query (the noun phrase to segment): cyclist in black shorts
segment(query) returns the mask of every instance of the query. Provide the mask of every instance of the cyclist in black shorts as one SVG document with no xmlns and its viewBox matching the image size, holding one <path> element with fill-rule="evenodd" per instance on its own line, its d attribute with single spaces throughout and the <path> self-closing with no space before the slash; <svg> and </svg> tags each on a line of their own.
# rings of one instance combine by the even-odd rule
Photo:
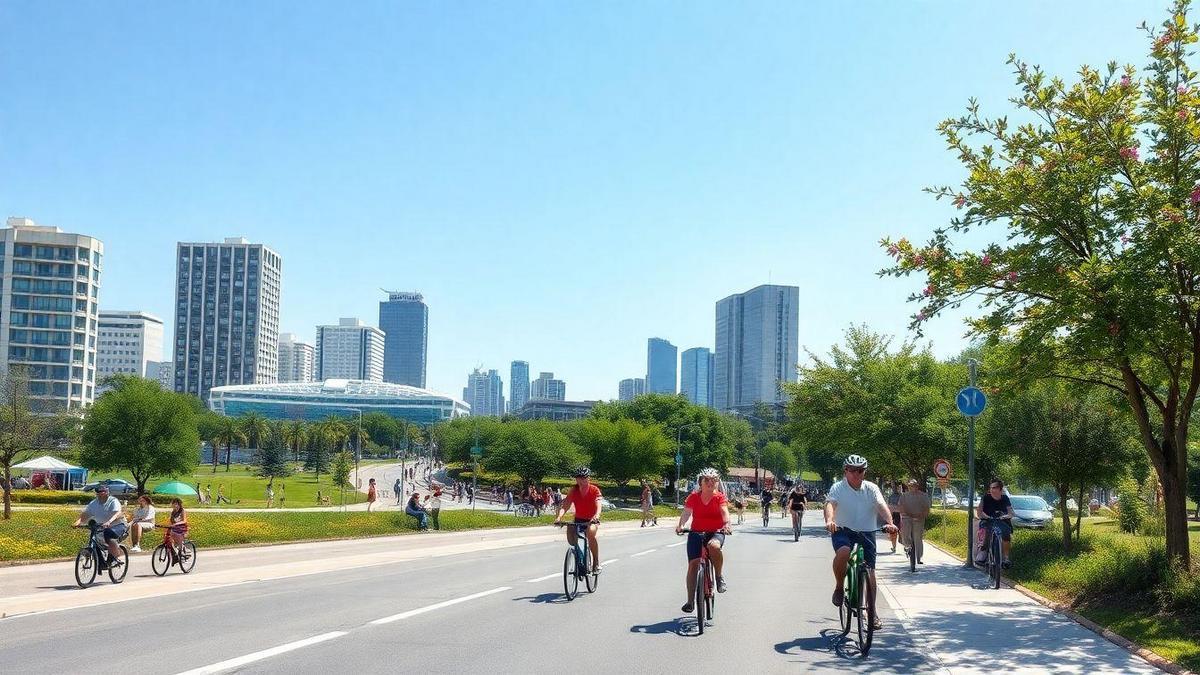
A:
<svg viewBox="0 0 1200 675">
<path fill-rule="evenodd" d="M 808 502 L 807 491 L 802 482 L 797 482 L 791 492 L 787 493 L 784 498 L 784 502 L 788 507 L 791 513 L 793 527 L 802 526 L 802 519 Z"/>
<path fill-rule="evenodd" d="M 774 498 L 773 493 L 768 489 L 763 489 L 760 495 L 762 509 L 765 515 L 769 516 L 770 507 Z"/>
</svg>

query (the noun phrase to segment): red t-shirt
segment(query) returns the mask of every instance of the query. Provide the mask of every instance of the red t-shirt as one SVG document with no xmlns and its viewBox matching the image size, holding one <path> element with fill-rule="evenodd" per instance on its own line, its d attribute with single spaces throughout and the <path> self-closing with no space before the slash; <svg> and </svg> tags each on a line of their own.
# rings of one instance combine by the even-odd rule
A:
<svg viewBox="0 0 1200 675">
<path fill-rule="evenodd" d="M 712 532 L 720 530 L 724 525 L 725 521 L 722 508 L 728 501 L 722 492 L 715 492 L 710 500 L 706 505 L 702 500 L 700 492 L 693 492 L 685 499 L 685 507 L 692 511 L 690 529 L 703 532 Z"/>
<path fill-rule="evenodd" d="M 581 495 L 578 486 L 572 486 L 568 494 L 568 498 L 573 502 L 575 518 L 581 520 L 590 520 L 596 517 L 598 509 L 597 502 L 602 494 L 599 488 L 594 484 L 589 483 L 587 491 Z"/>
</svg>

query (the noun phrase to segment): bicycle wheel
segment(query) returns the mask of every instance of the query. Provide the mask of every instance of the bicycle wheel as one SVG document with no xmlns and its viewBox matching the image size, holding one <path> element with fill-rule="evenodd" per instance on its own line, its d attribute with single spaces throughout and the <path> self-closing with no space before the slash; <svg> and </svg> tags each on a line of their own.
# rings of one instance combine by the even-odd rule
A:
<svg viewBox="0 0 1200 675">
<path fill-rule="evenodd" d="M 113 584 L 120 584 L 124 579 L 128 571 L 129 562 L 128 551 L 127 547 L 122 544 L 119 547 L 120 555 L 116 558 L 115 562 L 120 564 L 109 564 L 108 569 L 108 575 Z"/>
<path fill-rule="evenodd" d="M 716 596 L 715 587 L 714 572 L 713 568 L 709 567 L 708 583 L 706 587 L 705 595 L 706 605 L 706 615 L 710 623 L 715 616 L 715 602 Z"/>
<path fill-rule="evenodd" d="M 156 575 L 161 577 L 165 575 L 169 568 L 171 563 L 171 553 L 166 544 L 161 544 L 153 550 L 151 561 L 152 570 Z"/>
<path fill-rule="evenodd" d="M 870 589 L 866 587 L 865 592 L 860 594 L 860 605 L 862 609 L 860 612 L 859 624 L 860 638 L 860 654 L 862 658 L 866 658 L 872 646 L 874 629 L 874 615 L 868 615 L 869 605 Z M 867 568 L 864 565 L 860 567 L 860 576 L 864 581 L 864 586 L 870 586 Z M 865 636 L 863 632 L 863 624 L 865 621 Z"/>
<path fill-rule="evenodd" d="M 578 588 L 578 578 L 576 566 L 576 552 L 573 547 L 567 550 L 564 562 L 563 578 L 565 594 L 568 600 L 573 600 L 577 594 Z"/>
<path fill-rule="evenodd" d="M 847 568 L 846 574 L 843 580 L 843 593 L 842 602 L 839 608 L 839 618 L 842 631 L 840 636 L 844 637 L 848 634 L 852 626 L 853 616 L 853 609 L 856 602 L 855 593 L 856 585 L 854 577 L 854 569 L 852 566 Z"/>
<path fill-rule="evenodd" d="M 702 635 L 704 632 L 706 617 L 706 601 L 704 588 L 705 584 L 707 562 L 702 562 L 697 571 L 695 580 L 696 584 L 694 601 L 697 618 L 698 634 Z"/>
<path fill-rule="evenodd" d="M 798 541 L 800 534 L 800 522 L 798 516 L 793 524 L 794 543 Z"/>
<path fill-rule="evenodd" d="M 1001 537 L 994 533 L 990 556 L 991 560 L 991 570 L 993 587 L 998 590 L 1001 584 L 1002 570 L 1002 550 Z"/>
<path fill-rule="evenodd" d="M 196 560 L 196 548 L 193 542 L 189 540 L 185 540 L 181 547 L 181 553 L 179 563 L 181 571 L 185 574 L 189 573 L 194 567 Z"/>
<path fill-rule="evenodd" d="M 96 577 L 98 565 L 91 547 L 80 548 L 76 558 L 75 569 L 75 576 L 77 583 L 81 588 L 85 588 L 94 583 Z"/>
</svg>

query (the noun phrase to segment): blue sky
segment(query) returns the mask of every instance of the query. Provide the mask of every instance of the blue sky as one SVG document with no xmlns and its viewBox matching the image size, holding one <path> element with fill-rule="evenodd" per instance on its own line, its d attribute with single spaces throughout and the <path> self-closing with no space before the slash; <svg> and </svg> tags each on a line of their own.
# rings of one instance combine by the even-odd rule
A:
<svg viewBox="0 0 1200 675">
<path fill-rule="evenodd" d="M 1067 77 L 1082 63 L 1143 62 L 1147 45 L 1136 25 L 1164 17 L 1165 3 L 459 2 L 48 3 L 0 2 L 0 215 L 18 215 L 103 239 L 107 252 L 101 306 L 152 311 L 172 323 L 175 243 L 238 236 L 270 245 L 284 257 L 282 328 L 313 340 L 314 325 L 356 315 L 376 324 L 380 288 L 422 291 L 430 305 L 429 386 L 456 395 L 477 364 L 507 372 L 514 358 L 568 380 L 568 399 L 615 397 L 618 379 L 644 374 L 646 337 L 662 336 L 682 348 L 714 345 L 714 301 L 769 281 L 801 287 L 801 347 L 823 352 L 855 321 L 903 337 L 913 308 L 904 298 L 921 284 L 875 277 L 887 260 L 875 242 L 888 233 L 921 239 L 951 216 L 951 206 L 934 202 L 920 188 L 960 180 L 963 174 L 934 129 L 974 95 L 994 115 L 1008 112 L 1013 79 L 1004 61 L 1010 51 Z M 962 322 L 946 317 L 926 331 L 938 354 L 953 354 L 964 346 Z"/>
</svg>

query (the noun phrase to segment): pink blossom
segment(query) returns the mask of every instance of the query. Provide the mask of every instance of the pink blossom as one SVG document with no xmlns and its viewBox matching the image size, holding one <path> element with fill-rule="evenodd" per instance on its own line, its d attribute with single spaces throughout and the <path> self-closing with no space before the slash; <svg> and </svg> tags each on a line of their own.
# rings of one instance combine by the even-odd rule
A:
<svg viewBox="0 0 1200 675">
<path fill-rule="evenodd" d="M 1189 112 L 1185 109 L 1181 109 L 1176 113 L 1178 119 L 1182 120 L 1186 120 L 1189 116 Z"/>
<path fill-rule="evenodd" d="M 920 266 L 924 264 L 925 260 L 924 256 L 918 254 L 913 257 L 912 261 L 915 266 Z"/>
<path fill-rule="evenodd" d="M 1184 95 L 1188 93 L 1189 89 L 1187 83 L 1178 85 L 1176 90 L 1178 95 Z"/>
<path fill-rule="evenodd" d="M 927 297 L 933 295 L 935 288 L 933 284 L 929 284 L 923 291 L 923 295 Z"/>
<path fill-rule="evenodd" d="M 1194 188 L 1190 195 L 1191 202 L 1194 204 L 1200 204 L 1200 184 L 1197 184 Z"/>
<path fill-rule="evenodd" d="M 960 209 L 964 207 L 967 203 L 966 197 L 959 193 L 954 200 L 953 203 L 956 207 Z"/>
<path fill-rule="evenodd" d="M 1139 156 L 1138 148 L 1134 146 L 1120 148 L 1119 152 L 1120 156 L 1126 159 L 1138 160 Z"/>
<path fill-rule="evenodd" d="M 927 314 L 923 311 L 919 311 L 915 317 L 917 322 L 923 322 L 928 318 Z"/>
<path fill-rule="evenodd" d="M 894 244 L 888 246 L 887 253 L 890 257 L 894 257 L 898 256 L 900 252 L 898 247 Z"/>
<path fill-rule="evenodd" d="M 990 267 L 992 260 L 989 255 L 985 254 L 981 260 L 983 267 Z"/>
<path fill-rule="evenodd" d="M 1010 271 L 1007 276 L 1008 280 L 1011 282 L 1016 282 L 1019 274 L 1015 271 Z"/>
<path fill-rule="evenodd" d="M 1123 75 L 1120 80 L 1120 85 L 1125 88 L 1129 88 L 1132 84 L 1132 81 L 1129 75 Z"/>
</svg>

